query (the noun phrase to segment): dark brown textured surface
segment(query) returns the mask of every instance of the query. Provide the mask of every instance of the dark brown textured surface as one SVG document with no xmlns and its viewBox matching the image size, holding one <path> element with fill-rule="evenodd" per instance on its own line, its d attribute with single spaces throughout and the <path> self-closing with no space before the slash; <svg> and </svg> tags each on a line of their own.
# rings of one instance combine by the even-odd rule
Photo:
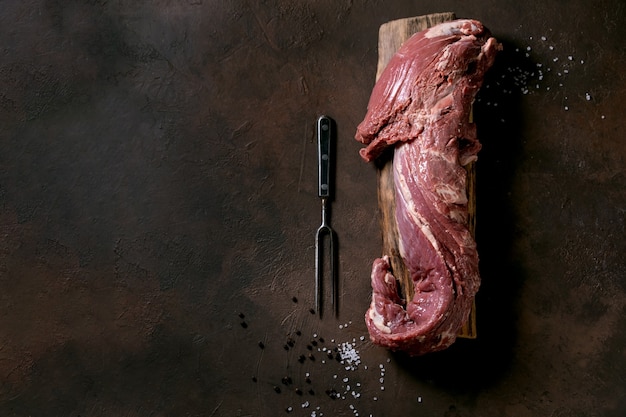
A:
<svg viewBox="0 0 626 417">
<path fill-rule="evenodd" d="M 626 191 L 623 98 L 626 92 L 624 44 L 626 8 L 620 0 L 558 2 L 364 1 L 272 2 L 147 1 L 2 1 L 0 13 L 0 285 L 0 416 L 261 416 L 290 415 L 363 416 L 413 415 L 452 416 L 621 416 L 625 413 L 626 275 Z M 387 20 L 447 10 L 483 21 L 505 47 L 474 110 L 484 147 L 478 161 L 478 238 L 483 286 L 478 298 L 478 340 L 462 341 L 446 352 L 414 360 L 390 354 L 359 339 L 367 333 L 361 318 L 369 302 L 369 270 L 372 259 L 380 254 L 375 169 L 361 162 L 353 131 L 363 116 L 376 71 L 378 27 Z M 309 312 L 313 298 L 313 237 L 319 222 L 314 125 L 320 113 L 335 118 L 338 130 L 336 193 L 331 221 L 340 241 L 340 318 L 320 320 Z M 362 360 L 353 370 L 325 357 L 321 349 L 354 340 Z M 348 383 L 352 392 L 332 401 L 325 390 L 344 392 Z"/>
</svg>

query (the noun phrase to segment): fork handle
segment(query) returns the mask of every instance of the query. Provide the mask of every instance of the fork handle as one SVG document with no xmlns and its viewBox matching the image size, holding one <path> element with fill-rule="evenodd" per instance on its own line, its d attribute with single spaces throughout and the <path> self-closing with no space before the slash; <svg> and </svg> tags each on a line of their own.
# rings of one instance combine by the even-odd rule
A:
<svg viewBox="0 0 626 417">
<path fill-rule="evenodd" d="M 330 170 L 331 166 L 330 162 L 331 154 L 331 141 L 333 133 L 332 120 L 326 116 L 320 116 L 317 122 L 318 155 L 318 169 L 319 173 L 318 177 L 319 181 L 318 193 L 319 197 L 330 197 L 331 192 L 330 175 Z"/>
</svg>

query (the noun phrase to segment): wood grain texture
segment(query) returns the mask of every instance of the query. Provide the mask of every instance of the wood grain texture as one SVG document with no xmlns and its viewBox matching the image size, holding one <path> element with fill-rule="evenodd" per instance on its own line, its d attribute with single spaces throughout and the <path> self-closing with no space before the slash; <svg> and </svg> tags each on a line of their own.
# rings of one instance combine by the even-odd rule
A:
<svg viewBox="0 0 626 417">
<path fill-rule="evenodd" d="M 398 245 L 398 230 L 395 215 L 395 194 L 393 170 L 393 153 L 391 152 L 378 160 L 378 202 L 381 215 L 381 222 L 383 253 L 389 256 L 392 271 L 401 284 L 403 296 L 406 300 L 412 299 L 414 292 L 413 283 L 401 257 Z M 377 81 L 390 60 L 403 43 L 414 34 L 437 24 L 455 19 L 455 14 L 451 12 L 445 12 L 401 19 L 388 22 L 382 25 L 379 30 L 378 49 Z M 468 194 L 469 230 L 475 237 L 475 212 L 476 206 L 475 183 L 475 171 L 474 164 L 470 163 L 466 168 L 468 172 L 467 190 Z M 475 302 L 469 317 L 458 337 L 469 338 L 476 338 L 477 334 L 476 325 Z"/>
</svg>

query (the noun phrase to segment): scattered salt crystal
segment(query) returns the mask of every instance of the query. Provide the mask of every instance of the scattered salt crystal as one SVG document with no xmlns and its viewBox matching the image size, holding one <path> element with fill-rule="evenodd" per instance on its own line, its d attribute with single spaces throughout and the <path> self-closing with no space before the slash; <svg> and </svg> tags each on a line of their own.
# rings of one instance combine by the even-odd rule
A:
<svg viewBox="0 0 626 417">
<path fill-rule="evenodd" d="M 420 404 L 422 402 L 422 398 L 423 397 L 419 396 L 418 395 L 417 400 Z"/>
<path fill-rule="evenodd" d="M 565 111 L 568 111 L 570 109 L 568 108 L 570 107 L 566 106 L 564 107 Z"/>
<path fill-rule="evenodd" d="M 349 378 L 345 377 L 342 381 L 345 383 L 349 381 Z"/>
<path fill-rule="evenodd" d="M 381 384 L 384 383 L 384 378 L 380 377 L 382 378 L 379 378 L 379 381 Z"/>
<path fill-rule="evenodd" d="M 571 56 L 568 56 L 568 60 L 572 61 L 573 60 L 573 56 L 569 55 Z"/>
<path fill-rule="evenodd" d="M 527 51 L 531 51 L 531 46 L 527 46 L 526 50 L 527 48 Z"/>
<path fill-rule="evenodd" d="M 551 50 L 554 50 L 554 46 L 549 46 L 550 51 Z"/>
<path fill-rule="evenodd" d="M 584 60 L 580 60 L 580 64 L 584 64 Z"/>
<path fill-rule="evenodd" d="M 557 62 L 559 60 L 558 57 L 554 57 L 556 58 L 553 58 L 553 62 Z"/>
<path fill-rule="evenodd" d="M 591 96 L 590 93 L 586 92 L 585 95 L 586 100 L 589 101 L 591 100 Z"/>
<path fill-rule="evenodd" d="M 384 391 L 386 389 L 384 388 L 386 387 L 382 386 L 380 387 L 381 391 Z"/>
<path fill-rule="evenodd" d="M 339 327 L 338 325 L 339 329 L 343 329 L 343 325 L 339 325 Z"/>
<path fill-rule="evenodd" d="M 364 341 L 365 337 L 366 336 L 360 336 L 360 340 L 363 341 Z"/>
<path fill-rule="evenodd" d="M 379 400 L 378 399 L 378 397 L 374 396 L 373 399 L 375 401 Z"/>
<path fill-rule="evenodd" d="M 545 36 L 541 36 L 541 40 L 544 41 L 548 40 L 547 39 Z"/>
<path fill-rule="evenodd" d="M 301 407 L 304 408 L 308 408 L 310 405 L 311 404 L 307 401 L 303 403 L 302 403 Z"/>
<path fill-rule="evenodd" d="M 605 119 L 605 116 L 603 115 L 602 114 L 601 119 Z"/>
</svg>

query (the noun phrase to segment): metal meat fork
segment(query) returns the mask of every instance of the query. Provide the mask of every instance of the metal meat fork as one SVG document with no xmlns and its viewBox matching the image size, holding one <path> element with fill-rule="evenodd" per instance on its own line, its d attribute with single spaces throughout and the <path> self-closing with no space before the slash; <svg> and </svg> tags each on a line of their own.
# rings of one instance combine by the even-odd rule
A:
<svg viewBox="0 0 626 417">
<path fill-rule="evenodd" d="M 335 255 L 335 239 L 334 232 L 327 221 L 327 213 L 330 208 L 326 206 L 331 197 L 331 159 L 331 143 L 333 135 L 333 126 L 332 119 L 326 116 L 320 116 L 317 122 L 318 154 L 318 194 L 321 199 L 321 209 L 322 221 L 321 226 L 317 229 L 315 241 L 316 252 L 315 261 L 316 265 L 315 292 L 315 303 L 318 314 L 322 316 L 323 276 L 323 254 L 324 250 L 323 243 L 325 235 L 328 235 L 330 259 L 329 260 L 329 269 L 331 280 L 331 298 L 334 314 L 337 315 L 337 285 Z"/>
</svg>

